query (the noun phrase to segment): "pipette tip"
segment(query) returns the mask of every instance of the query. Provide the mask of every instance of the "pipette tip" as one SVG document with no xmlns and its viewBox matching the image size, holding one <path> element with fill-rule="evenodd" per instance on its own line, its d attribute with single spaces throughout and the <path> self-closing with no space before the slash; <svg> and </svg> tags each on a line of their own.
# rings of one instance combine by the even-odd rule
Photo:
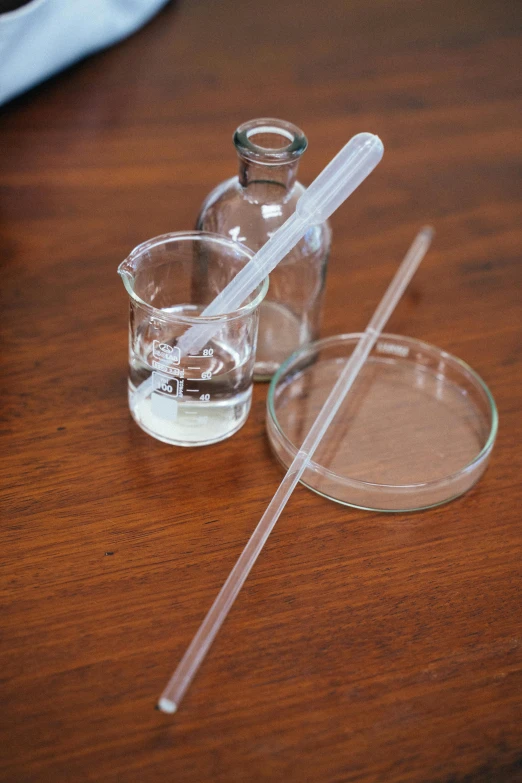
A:
<svg viewBox="0 0 522 783">
<path fill-rule="evenodd" d="M 158 703 L 158 706 L 161 711 L 168 714 L 174 714 L 177 709 L 177 705 L 172 701 L 164 697 L 161 697 Z"/>
</svg>

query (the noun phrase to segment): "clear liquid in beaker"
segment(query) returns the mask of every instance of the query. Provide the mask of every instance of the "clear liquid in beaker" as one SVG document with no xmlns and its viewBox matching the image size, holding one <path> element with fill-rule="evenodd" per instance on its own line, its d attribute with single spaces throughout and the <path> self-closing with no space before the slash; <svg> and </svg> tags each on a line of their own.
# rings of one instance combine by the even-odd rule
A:
<svg viewBox="0 0 522 783">
<path fill-rule="evenodd" d="M 251 378 L 253 365 L 253 354 L 248 351 L 238 352 L 215 337 L 197 356 L 182 357 L 175 367 L 157 361 L 157 342 L 148 323 L 138 329 L 131 350 L 129 380 L 129 405 L 133 417 L 142 428 L 159 440 L 172 444 L 185 446 L 210 444 L 224 439 L 240 428 L 246 420 L 250 408 L 252 392 Z M 175 339 L 166 341 L 164 336 L 161 345 L 175 345 Z"/>
</svg>

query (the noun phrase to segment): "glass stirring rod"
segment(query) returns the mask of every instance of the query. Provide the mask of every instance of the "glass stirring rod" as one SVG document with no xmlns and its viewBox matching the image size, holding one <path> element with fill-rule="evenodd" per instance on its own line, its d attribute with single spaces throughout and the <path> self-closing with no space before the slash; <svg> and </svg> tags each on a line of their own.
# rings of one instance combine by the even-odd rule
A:
<svg viewBox="0 0 522 783">
<path fill-rule="evenodd" d="M 344 367 L 275 494 L 210 609 L 158 702 L 159 709 L 167 713 L 175 712 L 204 658 L 285 506 L 326 431 L 335 416 L 379 336 L 428 249 L 434 233 L 432 227 L 424 227 L 417 235 L 351 356 Z"/>
</svg>

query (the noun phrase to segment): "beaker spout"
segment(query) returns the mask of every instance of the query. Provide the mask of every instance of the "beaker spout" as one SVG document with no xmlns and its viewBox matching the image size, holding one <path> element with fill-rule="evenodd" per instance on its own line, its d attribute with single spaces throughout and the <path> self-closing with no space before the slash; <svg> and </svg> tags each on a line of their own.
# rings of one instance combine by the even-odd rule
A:
<svg viewBox="0 0 522 783">
<path fill-rule="evenodd" d="M 121 278 L 125 288 L 127 292 L 132 297 L 134 293 L 134 276 L 127 266 L 124 260 L 119 266 L 117 271 Z"/>
</svg>

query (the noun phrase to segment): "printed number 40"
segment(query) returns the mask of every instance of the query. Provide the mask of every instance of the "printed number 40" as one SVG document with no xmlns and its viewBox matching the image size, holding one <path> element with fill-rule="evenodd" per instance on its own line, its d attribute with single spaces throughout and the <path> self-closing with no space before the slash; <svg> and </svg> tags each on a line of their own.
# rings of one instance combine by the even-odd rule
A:
<svg viewBox="0 0 522 783">
<path fill-rule="evenodd" d="M 199 399 L 202 401 L 209 401 L 210 399 L 210 394 L 206 393 L 208 394 L 202 394 Z"/>
</svg>

